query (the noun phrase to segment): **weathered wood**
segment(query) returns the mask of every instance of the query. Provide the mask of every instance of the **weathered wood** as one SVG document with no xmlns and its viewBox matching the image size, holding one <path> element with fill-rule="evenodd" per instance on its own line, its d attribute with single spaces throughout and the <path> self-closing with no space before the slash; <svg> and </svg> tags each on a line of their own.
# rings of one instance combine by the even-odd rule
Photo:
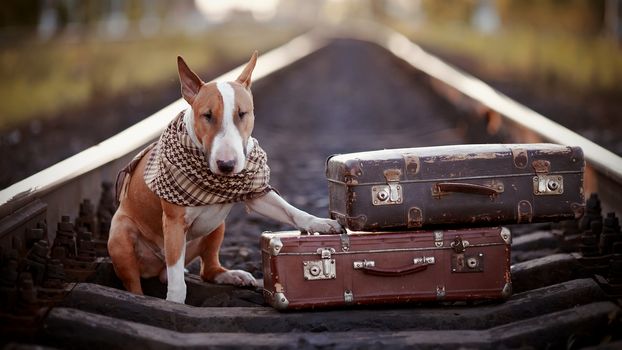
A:
<svg viewBox="0 0 622 350">
<path fill-rule="evenodd" d="M 300 332 L 276 333 L 183 333 L 67 308 L 58 308 L 51 311 L 44 327 L 44 339 L 49 345 L 59 344 L 71 348 L 108 349 L 112 347 L 157 349 L 209 347 L 215 349 L 228 349 L 233 348 L 256 349 L 278 348 L 285 349 L 310 349 L 330 347 L 336 349 L 350 348 L 388 347 L 392 349 L 421 348 L 447 349 L 466 348 L 492 349 L 502 347 L 518 347 L 528 345 L 535 348 L 552 347 L 565 347 L 571 338 L 575 341 L 585 334 L 596 335 L 610 332 L 611 315 L 615 315 L 621 309 L 611 302 L 598 302 L 485 330 L 456 330 L 378 331 L 370 332 L 360 328 L 352 331 L 332 332 L 311 332 L 307 330 Z"/>
<path fill-rule="evenodd" d="M 520 292 L 543 287 L 570 280 L 574 278 L 588 277 L 582 273 L 583 269 L 579 261 L 572 254 L 554 254 L 548 256 L 519 263 L 512 265 L 511 269 L 513 286 L 514 292 Z"/>
<path fill-rule="evenodd" d="M 513 252 L 518 251 L 536 250 L 549 249 L 556 249 L 559 244 L 559 239 L 550 231 L 537 231 L 519 236 L 513 238 L 512 243 L 512 248 Z"/>
<path fill-rule="evenodd" d="M 183 332 L 285 332 L 293 330 L 322 331 L 336 332 L 364 328 L 379 330 L 436 329 L 442 330 L 459 329 L 485 329 L 599 300 L 604 300 L 606 296 L 597 284 L 592 279 L 581 279 L 515 295 L 505 303 L 482 305 L 476 308 L 463 306 L 429 307 L 410 307 L 391 309 L 361 309 L 289 313 L 281 314 L 270 308 L 198 308 L 154 298 L 134 295 L 123 291 L 92 284 L 78 284 L 63 302 L 64 306 L 122 319 Z"/>
<path fill-rule="evenodd" d="M 4 217 L 0 221 L 0 248 L 5 252 L 11 249 L 17 249 L 20 254 L 24 254 L 29 247 L 27 247 L 26 236 L 26 230 L 36 228 L 38 223 L 44 222 L 47 208 L 46 204 L 38 200 L 36 200 L 24 206 Z M 46 231 L 40 239 L 48 240 Z"/>
<path fill-rule="evenodd" d="M 251 288 L 241 288 L 231 285 L 216 284 L 202 281 L 199 276 L 193 274 L 189 274 L 184 277 L 187 287 L 186 304 L 199 307 L 257 307 L 263 305 L 263 297 L 259 291 Z M 98 284 L 124 290 L 124 288 L 117 276 L 110 261 L 99 265 L 95 274 L 92 279 L 88 280 L 89 283 Z M 145 295 L 165 299 L 167 291 L 166 284 L 161 283 L 157 277 L 141 280 L 142 288 Z M 258 280 L 260 289 L 262 280 Z"/>
</svg>

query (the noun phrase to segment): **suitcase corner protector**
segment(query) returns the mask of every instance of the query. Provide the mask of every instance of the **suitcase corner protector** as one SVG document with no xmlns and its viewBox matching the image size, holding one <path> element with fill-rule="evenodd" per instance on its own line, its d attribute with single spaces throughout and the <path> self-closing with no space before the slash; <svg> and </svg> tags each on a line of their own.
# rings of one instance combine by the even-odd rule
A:
<svg viewBox="0 0 622 350">
<path fill-rule="evenodd" d="M 503 240 L 506 244 L 511 244 L 512 239 L 511 232 L 507 227 L 501 227 L 501 230 L 500 235 Z"/>
<path fill-rule="evenodd" d="M 505 300 L 509 299 L 512 294 L 512 284 L 511 282 L 507 282 L 504 286 L 501 294 L 503 299 L 505 299 Z"/>
<path fill-rule="evenodd" d="M 273 296 L 271 302 L 274 308 L 280 311 L 285 310 L 287 309 L 289 305 L 289 301 L 288 300 L 283 292 L 277 292 L 273 294 Z"/>
<path fill-rule="evenodd" d="M 283 246 L 283 244 L 279 236 L 274 236 L 270 238 L 269 245 L 269 251 L 272 256 L 277 256 L 281 250 Z"/>
</svg>

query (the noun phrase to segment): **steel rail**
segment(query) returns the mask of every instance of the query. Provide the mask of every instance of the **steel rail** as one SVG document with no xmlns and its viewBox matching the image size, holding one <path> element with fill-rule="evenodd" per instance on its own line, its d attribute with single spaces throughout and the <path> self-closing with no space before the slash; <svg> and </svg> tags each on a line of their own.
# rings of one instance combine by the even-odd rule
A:
<svg viewBox="0 0 622 350">
<path fill-rule="evenodd" d="M 452 102 L 462 106 L 467 104 L 477 112 L 495 111 L 505 123 L 501 126 L 515 138 L 511 142 L 537 142 L 544 141 L 583 147 L 587 162 L 586 177 L 586 192 L 595 192 L 599 190 L 608 206 L 619 209 L 622 204 L 622 200 L 618 197 L 622 191 L 607 190 L 610 186 L 622 189 L 622 158 L 587 139 L 502 94 L 480 80 L 453 67 L 425 51 L 402 34 L 376 23 L 366 22 L 339 27 L 318 29 L 302 35 L 280 47 L 260 56 L 254 75 L 254 81 L 259 80 L 278 70 L 286 67 L 320 49 L 331 39 L 342 38 L 353 38 L 377 44 L 409 64 L 414 68 L 425 73 L 442 86 L 432 84 L 438 91 Z M 111 180 L 119 169 L 142 147 L 156 138 L 175 115 L 188 105 L 183 99 L 179 99 L 138 123 L 116 135 L 96 145 L 0 191 L 0 219 L 38 198 L 55 204 L 56 208 L 48 208 L 48 224 L 55 225 L 60 214 L 71 212 L 82 198 L 96 199 L 99 194 L 99 185 L 102 180 Z M 234 80 L 241 71 L 242 65 L 214 79 L 220 81 Z M 71 195 L 61 192 L 68 186 L 73 186 Z"/>
<path fill-rule="evenodd" d="M 186 101 L 180 98 L 152 115 L 104 141 L 41 171 L 0 191 L 0 219 L 12 213 L 21 207 L 37 199 L 52 200 L 59 208 L 48 208 L 48 223 L 54 228 L 60 214 L 74 211 L 81 198 L 90 198 L 95 204 L 98 197 L 101 180 L 113 180 L 116 172 L 140 149 L 157 138 L 169 122 L 182 110 L 188 107 Z M 261 55 L 253 73 L 253 80 L 257 81 L 275 72 L 288 66 L 324 46 L 326 41 L 310 32 L 299 36 L 279 47 Z M 214 79 L 214 81 L 232 81 L 240 74 L 245 65 L 242 65 Z M 80 182 L 69 197 L 60 192 L 69 182 Z M 104 172 L 101 174 L 92 174 L 95 172 Z M 63 204 L 74 201 L 71 205 Z"/>
</svg>

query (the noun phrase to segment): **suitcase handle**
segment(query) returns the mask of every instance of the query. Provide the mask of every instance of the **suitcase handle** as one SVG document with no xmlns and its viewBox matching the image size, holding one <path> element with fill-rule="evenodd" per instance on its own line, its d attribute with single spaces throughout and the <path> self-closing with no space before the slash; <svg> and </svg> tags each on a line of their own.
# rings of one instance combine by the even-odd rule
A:
<svg viewBox="0 0 622 350">
<path fill-rule="evenodd" d="M 432 190 L 432 194 L 437 197 L 446 194 L 453 192 L 482 195 L 493 196 L 503 192 L 504 188 L 502 184 L 500 184 L 489 186 L 469 183 L 447 182 L 443 182 L 435 184 Z"/>
<path fill-rule="evenodd" d="M 409 265 L 401 267 L 393 268 L 382 268 L 371 266 L 364 266 L 360 268 L 364 273 L 377 276 L 392 277 L 402 276 L 426 270 L 429 264 L 423 264 L 419 265 Z"/>
</svg>

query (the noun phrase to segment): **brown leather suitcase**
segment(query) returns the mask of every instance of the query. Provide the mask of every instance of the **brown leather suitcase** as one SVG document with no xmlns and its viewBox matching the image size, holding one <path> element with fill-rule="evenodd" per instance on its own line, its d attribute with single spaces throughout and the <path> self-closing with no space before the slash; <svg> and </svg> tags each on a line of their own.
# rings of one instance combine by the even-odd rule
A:
<svg viewBox="0 0 622 350">
<path fill-rule="evenodd" d="M 509 229 L 497 227 L 448 230 L 393 232 L 374 233 L 352 232 L 339 235 L 304 235 L 296 231 L 290 231 L 262 234 L 261 243 L 264 277 L 264 300 L 279 310 L 328 307 L 335 306 L 414 302 L 439 300 L 446 301 L 494 299 L 507 298 L 511 293 L 510 262 L 510 249 L 511 237 Z"/>
<path fill-rule="evenodd" d="M 578 147 L 571 147 L 549 144 L 493 144 L 489 145 L 460 145 L 386 150 L 345 154 L 333 156 L 327 160 L 326 171 L 329 184 L 329 215 L 351 230 L 362 231 L 396 229 L 414 229 L 439 225 L 476 225 L 487 226 L 511 223 L 525 223 L 541 221 L 554 221 L 581 217 L 584 211 L 583 177 L 584 165 L 583 151 Z"/>
</svg>

